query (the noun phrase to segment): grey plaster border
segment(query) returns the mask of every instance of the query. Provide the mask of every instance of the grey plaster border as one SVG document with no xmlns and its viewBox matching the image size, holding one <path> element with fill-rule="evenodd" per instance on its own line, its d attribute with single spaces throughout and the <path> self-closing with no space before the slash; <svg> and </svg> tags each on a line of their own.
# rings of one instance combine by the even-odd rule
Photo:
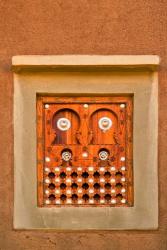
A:
<svg viewBox="0 0 167 250">
<path fill-rule="evenodd" d="M 158 125 L 158 81 L 157 72 L 151 72 L 147 70 L 136 72 L 132 70 L 126 72 L 109 72 L 105 73 L 101 72 L 23 72 L 14 74 L 14 176 L 14 229 L 45 229 L 68 230 L 121 230 L 126 229 L 130 230 L 135 229 L 157 229 L 158 225 L 158 189 L 157 166 L 157 147 Z M 109 93 L 114 94 L 118 94 L 127 93 L 134 94 L 134 189 L 134 207 L 122 208 L 37 208 L 36 179 L 36 93 L 72 94 L 105 94 Z"/>
</svg>

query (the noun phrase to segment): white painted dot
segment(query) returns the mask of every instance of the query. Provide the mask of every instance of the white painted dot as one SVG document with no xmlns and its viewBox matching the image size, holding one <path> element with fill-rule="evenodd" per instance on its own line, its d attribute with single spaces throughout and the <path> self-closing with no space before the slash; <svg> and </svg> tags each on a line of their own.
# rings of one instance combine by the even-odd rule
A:
<svg viewBox="0 0 167 250">
<path fill-rule="evenodd" d="M 50 204 L 50 202 L 47 198 L 47 200 L 45 200 L 45 204 Z"/>
<path fill-rule="evenodd" d="M 111 193 L 115 193 L 115 189 L 111 189 Z"/>
<path fill-rule="evenodd" d="M 82 178 L 78 178 L 77 180 L 78 182 L 82 182 Z"/>
<path fill-rule="evenodd" d="M 49 108 L 49 104 L 45 104 L 45 108 L 48 109 Z"/>
<path fill-rule="evenodd" d="M 45 183 L 48 183 L 46 184 L 50 183 L 50 180 L 49 179 L 45 179 Z"/>
<path fill-rule="evenodd" d="M 60 171 L 59 167 L 55 167 L 55 171 L 58 172 Z"/>
<path fill-rule="evenodd" d="M 121 180 L 123 182 L 125 182 L 125 177 L 122 177 Z"/>
<path fill-rule="evenodd" d="M 60 204 L 60 200 L 59 199 L 55 201 L 56 204 Z"/>
<path fill-rule="evenodd" d="M 122 162 L 125 161 L 125 157 L 121 157 L 121 159 L 120 159 Z"/>
<path fill-rule="evenodd" d="M 46 171 L 44 172 L 49 172 L 51 170 L 47 167 L 46 166 L 44 170 Z"/>
<path fill-rule="evenodd" d="M 100 167 L 100 171 L 103 172 L 105 171 L 105 168 L 104 167 Z"/>
<path fill-rule="evenodd" d="M 93 179 L 91 178 L 87 181 L 89 181 L 89 183 L 93 183 Z"/>
<path fill-rule="evenodd" d="M 55 178 L 55 182 L 60 182 L 60 178 Z"/>
<path fill-rule="evenodd" d="M 100 178 L 100 182 L 104 183 L 105 181 L 105 179 L 104 178 Z"/>
<path fill-rule="evenodd" d="M 93 198 L 92 200 L 91 198 L 89 201 L 90 204 L 93 204 L 94 202 Z"/>
<path fill-rule="evenodd" d="M 82 155 L 83 158 L 87 158 L 88 157 L 88 153 L 87 152 L 83 152 Z"/>
<path fill-rule="evenodd" d="M 50 162 L 50 158 L 49 157 L 45 157 L 45 161 L 48 162 Z"/>
<path fill-rule="evenodd" d="M 71 194 L 71 190 L 69 188 L 66 192 L 67 194 Z"/>
<path fill-rule="evenodd" d="M 94 191 L 93 189 L 89 189 L 89 193 L 91 194 L 95 192 Z"/>
<path fill-rule="evenodd" d="M 124 199 L 121 199 L 121 203 L 126 203 L 126 199 L 122 198 Z"/>
<path fill-rule="evenodd" d="M 116 203 L 116 200 L 115 199 L 111 199 L 111 203 L 114 204 Z"/>
<path fill-rule="evenodd" d="M 100 191 L 100 193 L 104 193 L 105 191 L 105 189 L 101 188 Z"/>
<path fill-rule="evenodd" d="M 82 189 L 78 189 L 78 193 L 82 194 L 80 193 L 82 193 Z"/>
<path fill-rule="evenodd" d="M 71 199 L 67 199 L 67 204 L 71 204 L 72 203 Z"/>
<path fill-rule="evenodd" d="M 67 171 L 71 171 L 71 167 L 67 167 L 66 169 Z"/>
<path fill-rule="evenodd" d="M 113 166 L 109 169 L 111 169 L 111 171 L 115 171 L 115 167 Z"/>
<path fill-rule="evenodd" d="M 111 178 L 111 183 L 115 183 L 115 179 L 113 178 Z"/>
<path fill-rule="evenodd" d="M 78 204 L 82 204 L 82 200 L 80 198 L 78 201 Z"/>
<path fill-rule="evenodd" d="M 123 104 L 120 104 L 121 109 L 122 108 L 125 108 L 125 104 L 121 103 Z"/>
<path fill-rule="evenodd" d="M 94 169 L 91 165 L 88 169 L 89 171 L 93 171 Z"/>
<path fill-rule="evenodd" d="M 56 189 L 55 192 L 55 194 L 60 194 L 60 190 Z"/>
<path fill-rule="evenodd" d="M 78 171 L 82 171 L 82 167 L 78 167 L 77 169 Z"/>
<path fill-rule="evenodd" d="M 125 166 L 122 166 L 121 169 L 123 171 L 127 170 L 126 169 Z"/>
<path fill-rule="evenodd" d="M 101 204 L 104 204 L 105 202 L 104 198 L 103 200 L 102 198 L 100 201 Z"/>
<path fill-rule="evenodd" d="M 49 194 L 49 190 L 45 190 L 45 194 Z"/>
<path fill-rule="evenodd" d="M 88 108 L 89 105 L 88 104 L 84 104 L 83 106 L 84 108 Z"/>
<path fill-rule="evenodd" d="M 67 178 L 66 181 L 67 183 L 71 183 L 71 179 L 69 178 Z"/>
<path fill-rule="evenodd" d="M 121 190 L 122 193 L 125 193 L 126 191 L 125 187 L 124 189 L 123 187 Z"/>
</svg>

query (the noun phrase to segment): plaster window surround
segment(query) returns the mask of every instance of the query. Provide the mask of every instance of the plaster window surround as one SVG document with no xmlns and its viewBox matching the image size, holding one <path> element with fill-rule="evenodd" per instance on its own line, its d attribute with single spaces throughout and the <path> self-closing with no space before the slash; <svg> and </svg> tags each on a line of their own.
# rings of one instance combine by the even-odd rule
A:
<svg viewBox="0 0 167 250">
<path fill-rule="evenodd" d="M 129 230 L 136 229 L 141 230 L 158 229 L 158 185 L 157 162 L 158 128 L 158 73 L 159 57 L 152 55 L 120 56 L 78 55 L 46 56 L 26 56 L 14 56 L 12 59 L 12 66 L 14 74 L 14 223 L 14 229 L 44 229 L 67 230 Z M 37 202 L 37 159 L 36 108 L 38 95 L 44 95 L 67 96 L 71 97 L 80 96 L 110 96 L 129 95 L 133 96 L 133 171 L 134 193 L 134 204 L 130 207 L 56 207 L 38 207 Z"/>
</svg>

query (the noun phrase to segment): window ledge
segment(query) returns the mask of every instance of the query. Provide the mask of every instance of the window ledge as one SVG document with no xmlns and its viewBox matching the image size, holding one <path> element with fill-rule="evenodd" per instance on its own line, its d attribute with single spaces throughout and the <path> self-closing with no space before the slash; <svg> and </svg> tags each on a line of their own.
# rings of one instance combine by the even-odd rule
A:
<svg viewBox="0 0 167 250">
<path fill-rule="evenodd" d="M 23 70 L 26 71 L 30 71 L 34 70 L 41 71 L 39 70 L 46 71 L 60 71 L 67 70 L 67 67 L 71 71 L 75 70 L 76 71 L 84 71 L 84 69 L 88 70 L 94 70 L 98 69 L 106 70 L 112 70 L 119 69 L 123 70 L 130 69 L 143 70 L 143 69 L 152 71 L 157 69 L 160 62 L 159 56 L 153 55 L 109 55 L 105 56 L 99 55 L 27 55 L 23 55 L 19 56 L 13 56 L 12 61 L 12 68 L 14 72 L 18 72 Z"/>
</svg>

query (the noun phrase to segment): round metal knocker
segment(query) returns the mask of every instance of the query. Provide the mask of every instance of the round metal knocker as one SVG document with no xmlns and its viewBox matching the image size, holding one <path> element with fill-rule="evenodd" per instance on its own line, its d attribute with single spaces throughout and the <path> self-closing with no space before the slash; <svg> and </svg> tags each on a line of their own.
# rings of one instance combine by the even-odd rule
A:
<svg viewBox="0 0 167 250">
<path fill-rule="evenodd" d="M 101 117 L 98 123 L 100 129 L 104 131 L 106 131 L 110 129 L 112 125 L 112 120 L 110 118 L 106 117 L 102 117 L 102 119 Z"/>
<path fill-rule="evenodd" d="M 99 152 L 99 156 L 100 160 L 107 160 L 109 155 L 110 154 L 106 151 L 104 150 Z"/>
<path fill-rule="evenodd" d="M 69 151 L 64 151 L 62 154 L 62 159 L 65 161 L 69 161 L 71 159 L 72 155 Z"/>
<path fill-rule="evenodd" d="M 57 123 L 57 127 L 62 131 L 66 131 L 71 127 L 71 123 L 69 119 L 65 118 L 62 118 L 58 119 Z"/>
</svg>

